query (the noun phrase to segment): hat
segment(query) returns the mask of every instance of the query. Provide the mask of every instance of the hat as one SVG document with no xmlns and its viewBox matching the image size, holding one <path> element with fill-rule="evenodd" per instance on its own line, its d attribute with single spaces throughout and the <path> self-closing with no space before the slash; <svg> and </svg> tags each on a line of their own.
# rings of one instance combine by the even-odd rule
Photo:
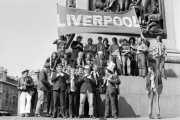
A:
<svg viewBox="0 0 180 120">
<path fill-rule="evenodd" d="M 108 65 L 106 69 L 107 69 L 112 75 L 115 67 L 115 64 L 112 62 L 109 64 Z"/>
<path fill-rule="evenodd" d="M 82 39 L 82 35 L 81 37 L 80 35 L 76 37 L 77 39 L 80 38 Z"/>
<path fill-rule="evenodd" d="M 41 71 L 39 69 L 35 71 L 35 73 L 39 73 Z"/>
<path fill-rule="evenodd" d="M 22 71 L 22 75 L 23 74 L 26 72 L 30 72 L 28 71 L 30 70 L 26 69 Z"/>
<path fill-rule="evenodd" d="M 98 51 L 98 54 L 101 55 L 104 53 L 102 51 Z"/>
</svg>

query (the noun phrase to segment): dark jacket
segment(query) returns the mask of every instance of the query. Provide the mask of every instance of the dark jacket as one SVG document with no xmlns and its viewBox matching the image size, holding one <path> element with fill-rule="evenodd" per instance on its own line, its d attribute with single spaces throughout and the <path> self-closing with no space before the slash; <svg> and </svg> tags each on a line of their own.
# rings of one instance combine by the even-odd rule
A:
<svg viewBox="0 0 180 120">
<path fill-rule="evenodd" d="M 19 90 L 26 92 L 27 92 L 32 95 L 34 92 L 34 83 L 32 78 L 28 76 L 20 79 L 19 78 L 18 84 L 18 88 L 22 87 L 23 88 Z"/>
<path fill-rule="evenodd" d="M 74 60 L 78 57 L 78 53 L 81 51 L 83 51 L 83 44 L 78 42 L 79 41 L 73 41 L 71 45 L 72 50 L 71 59 L 72 60 Z M 81 47 L 75 47 L 79 44 Z"/>
<path fill-rule="evenodd" d="M 74 79 L 75 87 L 74 85 L 75 89 L 74 87 L 74 92 L 77 92 L 78 87 L 77 89 L 78 85 L 77 87 L 78 83 L 78 76 L 75 75 Z M 68 81 L 67 86 L 67 90 L 69 94 L 71 91 L 71 77 L 70 75 Z"/>
<path fill-rule="evenodd" d="M 53 75 L 52 80 L 50 80 L 54 83 L 53 86 L 53 90 L 59 90 L 59 89 L 63 91 L 67 90 L 66 89 L 66 79 L 67 81 L 69 76 L 65 73 L 63 71 L 64 76 L 57 76 L 58 73 L 56 71 Z"/>
<path fill-rule="evenodd" d="M 97 89 L 102 93 L 102 87 L 101 87 L 103 83 L 103 81 L 99 75 L 98 77 L 97 73 L 95 78 L 94 70 L 93 72 L 92 70 L 91 74 L 94 78 L 96 83 L 95 83 L 94 87 L 94 91 L 98 90 Z M 99 74 L 99 73 L 98 72 L 98 74 Z"/>
<path fill-rule="evenodd" d="M 91 74 L 91 78 L 93 79 L 89 79 L 83 76 L 86 74 L 82 74 L 80 77 L 79 75 L 78 84 L 80 84 L 80 93 L 84 93 L 87 92 L 88 89 L 89 93 L 93 93 L 93 84 L 95 84 L 96 83 L 94 78 Z"/>
<path fill-rule="evenodd" d="M 160 73 L 158 72 L 157 71 L 154 75 L 154 81 L 156 89 L 158 93 L 159 94 L 163 93 L 162 92 L 163 85 Z M 146 89 L 150 94 L 151 90 L 151 84 L 150 75 L 149 73 L 146 77 Z"/>
<path fill-rule="evenodd" d="M 106 88 L 105 86 L 105 91 L 103 92 L 107 93 L 107 92 L 111 94 L 113 93 L 117 94 L 117 91 L 116 90 L 120 89 L 118 88 L 120 83 L 121 83 L 119 77 L 117 75 L 113 75 L 110 81 L 109 82 L 108 86 Z M 105 84 L 106 87 L 106 82 Z M 109 81 L 105 81 L 107 82 Z"/>
<path fill-rule="evenodd" d="M 50 90 L 50 84 L 48 80 L 48 74 L 46 70 L 44 69 L 42 69 L 39 75 L 39 80 L 37 86 L 37 90 L 41 90 L 46 91 Z"/>
</svg>

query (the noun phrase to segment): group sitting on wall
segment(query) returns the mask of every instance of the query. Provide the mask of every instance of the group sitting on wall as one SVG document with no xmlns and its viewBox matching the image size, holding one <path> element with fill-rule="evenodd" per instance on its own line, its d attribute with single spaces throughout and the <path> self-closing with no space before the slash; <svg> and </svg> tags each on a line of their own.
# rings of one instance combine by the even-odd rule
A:
<svg viewBox="0 0 180 120">
<path fill-rule="evenodd" d="M 136 40 L 136 37 L 130 37 L 129 39 L 123 38 L 119 40 L 115 37 L 112 38 L 113 45 L 109 45 L 109 42 L 107 38 L 98 37 L 98 43 L 93 45 L 93 39 L 89 38 L 88 40 L 88 44 L 84 46 L 81 42 L 83 38 L 81 36 L 77 36 L 75 41 L 73 41 L 71 45 L 72 51 L 71 53 L 66 53 L 65 50 L 66 42 L 62 35 L 60 38 L 52 43 L 57 44 L 57 52 L 53 52 L 50 58 L 47 59 L 42 70 L 41 70 L 39 74 L 37 73 L 36 83 L 34 79 L 28 75 L 28 70 L 24 70 L 22 73 L 22 77 L 19 81 L 18 90 L 19 88 L 21 92 L 20 99 L 20 113 L 22 117 L 29 117 L 31 108 L 35 111 L 35 116 L 38 117 L 42 116 L 47 117 L 51 116 L 54 118 L 60 117 L 67 118 L 80 118 L 84 117 L 86 110 L 85 102 L 87 97 L 89 108 L 89 116 L 92 118 L 96 118 L 100 117 L 100 110 L 101 106 L 100 101 L 100 94 L 105 94 L 105 113 L 104 117 L 107 118 L 111 115 L 109 115 L 110 102 L 112 110 L 112 115 L 116 120 L 118 116 L 116 99 L 117 99 L 119 84 L 121 83 L 118 75 L 137 76 L 141 76 L 147 79 L 147 86 L 146 84 L 148 95 L 151 96 L 149 100 L 152 100 L 153 95 L 159 96 L 160 92 L 154 89 L 163 83 L 150 82 L 151 81 L 156 81 L 156 77 L 152 77 L 155 75 L 166 78 L 164 74 L 164 65 L 166 54 L 167 56 L 166 48 L 160 36 L 157 37 L 157 41 L 153 47 L 153 51 L 157 66 L 154 68 L 149 65 L 149 61 L 148 56 L 149 52 L 150 42 L 142 36 Z M 36 92 L 38 96 L 37 103 L 36 107 L 34 107 L 34 99 Z M 151 114 L 152 110 L 149 114 L 149 118 L 153 118 Z M 158 118 L 160 118 L 160 113 L 158 113 Z M 156 73 L 154 71 L 156 67 Z M 161 80 L 157 79 L 158 82 Z"/>
</svg>

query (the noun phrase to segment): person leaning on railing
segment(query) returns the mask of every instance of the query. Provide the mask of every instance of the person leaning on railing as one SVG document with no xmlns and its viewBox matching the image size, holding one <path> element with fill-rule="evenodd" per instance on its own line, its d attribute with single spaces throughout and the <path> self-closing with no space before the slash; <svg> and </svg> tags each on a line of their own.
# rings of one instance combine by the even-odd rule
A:
<svg viewBox="0 0 180 120">
<path fill-rule="evenodd" d="M 154 49 L 153 50 L 156 63 L 156 68 L 159 69 L 160 69 L 162 77 L 164 77 L 166 80 L 166 76 L 164 75 L 164 71 L 165 59 L 166 55 L 167 57 L 167 52 L 165 44 L 162 42 L 162 40 L 161 36 L 157 36 L 157 39 L 155 40 L 157 40 L 154 46 Z"/>
<path fill-rule="evenodd" d="M 145 77 L 146 76 L 146 72 L 147 68 L 146 67 L 146 52 L 148 51 L 148 47 L 147 46 L 143 41 L 143 37 L 141 37 L 138 39 L 137 50 L 137 56 L 138 62 L 139 76 Z"/>
<path fill-rule="evenodd" d="M 113 57 L 113 61 L 114 61 L 116 65 L 115 69 L 116 67 L 116 71 L 117 75 L 120 75 L 121 73 L 121 68 L 120 64 L 121 62 L 120 53 L 120 49 L 118 44 L 117 39 L 118 38 L 114 37 L 112 39 L 113 44 L 111 45 L 109 49 L 110 55 L 114 56 Z"/>
</svg>

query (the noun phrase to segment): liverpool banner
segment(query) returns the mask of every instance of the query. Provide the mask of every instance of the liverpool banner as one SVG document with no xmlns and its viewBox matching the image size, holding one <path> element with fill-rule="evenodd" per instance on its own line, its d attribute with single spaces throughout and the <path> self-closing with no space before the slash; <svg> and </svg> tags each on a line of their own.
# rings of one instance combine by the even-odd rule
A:
<svg viewBox="0 0 180 120">
<path fill-rule="evenodd" d="M 58 6 L 57 12 L 58 12 L 57 16 L 58 22 L 58 31 L 59 35 L 71 34 L 76 33 L 92 33 L 111 34 L 141 34 L 140 27 L 140 26 L 137 19 L 136 14 L 134 9 L 132 9 L 128 11 L 120 13 L 114 12 L 116 13 L 110 12 L 98 12 L 90 11 L 79 9 L 72 8 L 60 6 Z"/>
</svg>

